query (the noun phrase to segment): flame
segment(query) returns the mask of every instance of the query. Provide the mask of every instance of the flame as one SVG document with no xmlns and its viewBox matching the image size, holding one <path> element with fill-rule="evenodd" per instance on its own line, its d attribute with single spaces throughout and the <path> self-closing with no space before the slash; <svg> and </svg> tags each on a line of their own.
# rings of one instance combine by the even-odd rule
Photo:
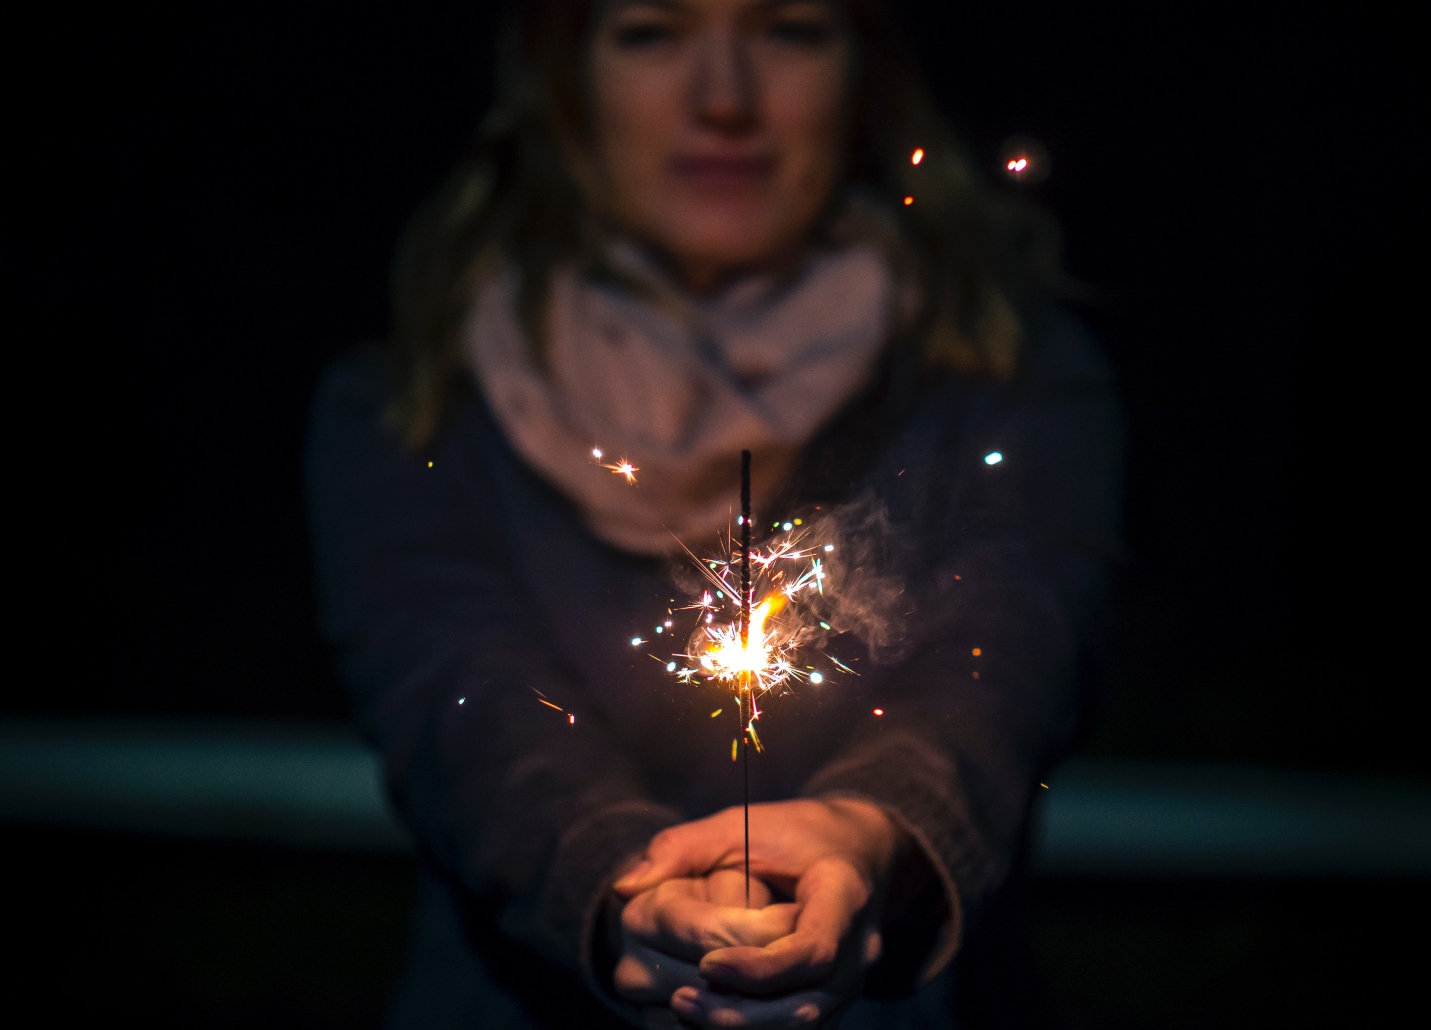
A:
<svg viewBox="0 0 1431 1030">
<path fill-rule="evenodd" d="M 767 630 L 766 621 L 784 608 L 785 596 L 776 592 L 751 609 L 749 628 L 746 637 L 746 643 L 742 645 L 739 623 L 721 627 L 710 634 L 710 645 L 700 659 L 701 664 L 712 675 L 722 679 L 747 681 L 753 678 L 759 683 L 779 665 L 773 654 L 776 649 L 772 634 Z"/>
</svg>

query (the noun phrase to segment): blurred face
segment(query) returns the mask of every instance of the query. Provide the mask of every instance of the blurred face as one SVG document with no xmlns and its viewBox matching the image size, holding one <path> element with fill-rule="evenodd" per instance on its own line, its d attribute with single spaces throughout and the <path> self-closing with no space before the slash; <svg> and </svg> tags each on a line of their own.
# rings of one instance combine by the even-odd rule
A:
<svg viewBox="0 0 1431 1030">
<path fill-rule="evenodd" d="M 819 0 L 612 0 L 603 10 L 592 48 L 592 84 L 596 165 L 605 204 L 619 224 L 667 256 L 690 288 L 710 292 L 741 270 L 778 261 L 796 250 L 829 196 L 840 169 L 849 41 L 833 3 Z"/>
</svg>

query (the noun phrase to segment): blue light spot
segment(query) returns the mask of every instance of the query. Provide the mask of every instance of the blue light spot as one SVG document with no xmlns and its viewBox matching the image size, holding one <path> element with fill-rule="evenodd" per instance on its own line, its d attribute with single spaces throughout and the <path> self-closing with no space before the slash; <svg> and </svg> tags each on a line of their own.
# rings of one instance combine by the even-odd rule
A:
<svg viewBox="0 0 1431 1030">
<path fill-rule="evenodd" d="M 809 677 L 810 682 L 813 684 L 818 684 L 822 683 L 824 678 L 822 674 L 818 672 L 812 672 Z"/>
<path fill-rule="evenodd" d="M 465 703 L 465 697 L 461 697 L 460 699 L 459 697 L 457 704 L 461 705 Z"/>
<path fill-rule="evenodd" d="M 831 626 L 826 622 L 820 620 L 819 624 L 823 629 L 830 630 Z"/>
<path fill-rule="evenodd" d="M 677 668 L 677 663 L 674 661 L 670 661 L 666 666 L 666 672 L 675 672 Z"/>
<path fill-rule="evenodd" d="M 1002 462 L 1004 456 L 998 451 L 993 451 L 984 456 L 984 460 L 985 464 L 992 466 Z"/>
<path fill-rule="evenodd" d="M 639 646 L 642 642 L 641 638 L 637 637 L 633 638 L 631 642 L 632 646 Z"/>
<path fill-rule="evenodd" d="M 793 523 L 787 522 L 782 525 L 782 529 L 787 532 L 793 530 Z"/>
</svg>

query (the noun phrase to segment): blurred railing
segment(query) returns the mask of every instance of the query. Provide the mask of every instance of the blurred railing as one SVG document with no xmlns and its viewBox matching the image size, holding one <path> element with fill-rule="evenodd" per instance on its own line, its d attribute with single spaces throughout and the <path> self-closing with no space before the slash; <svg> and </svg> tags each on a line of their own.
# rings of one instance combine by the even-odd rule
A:
<svg viewBox="0 0 1431 1030">
<path fill-rule="evenodd" d="M 377 758 L 351 730 L 332 725 L 181 720 L 0 718 L 0 822 L 234 840 L 368 852 L 404 852 L 407 839 L 385 806 Z M 1085 757 L 1064 765 L 1037 800 L 1032 862 L 1037 871 L 1050 875 L 1145 877 L 1431 877 L 1431 784 L 1265 768 Z"/>
</svg>

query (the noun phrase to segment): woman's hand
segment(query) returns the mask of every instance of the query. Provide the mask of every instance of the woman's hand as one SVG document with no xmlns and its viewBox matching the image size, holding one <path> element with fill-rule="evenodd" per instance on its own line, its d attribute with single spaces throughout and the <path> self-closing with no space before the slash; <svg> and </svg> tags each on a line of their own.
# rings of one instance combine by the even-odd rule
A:
<svg viewBox="0 0 1431 1030">
<path fill-rule="evenodd" d="M 704 987 L 698 964 L 706 953 L 736 946 L 761 947 L 794 931 L 795 904 L 772 904 L 769 888 L 756 878 L 750 882 L 750 908 L 745 908 L 745 876 L 741 870 L 719 869 L 706 876 L 667 879 L 630 898 L 621 915 L 621 954 L 614 973 L 614 985 L 619 995 L 648 1009 L 648 1026 L 676 1025 L 669 1006 L 673 993 L 683 987 Z"/>
<path fill-rule="evenodd" d="M 880 955 L 879 912 L 888 876 L 901 842 L 897 827 L 877 805 L 852 799 L 802 800 L 751 806 L 751 874 L 795 897 L 795 906 L 774 906 L 762 911 L 793 910 L 792 930 L 765 943 L 725 942 L 715 912 L 692 909 L 680 932 L 687 958 L 670 999 L 671 1008 L 685 1021 L 703 1027 L 782 1027 L 814 1025 L 831 1019 L 858 995 L 863 970 Z M 618 894 L 635 899 L 718 868 L 738 871 L 743 862 L 744 839 L 741 809 L 732 808 L 709 818 L 673 827 L 654 837 L 644 861 L 615 884 Z M 699 950 L 697 942 L 713 945 Z"/>
</svg>

